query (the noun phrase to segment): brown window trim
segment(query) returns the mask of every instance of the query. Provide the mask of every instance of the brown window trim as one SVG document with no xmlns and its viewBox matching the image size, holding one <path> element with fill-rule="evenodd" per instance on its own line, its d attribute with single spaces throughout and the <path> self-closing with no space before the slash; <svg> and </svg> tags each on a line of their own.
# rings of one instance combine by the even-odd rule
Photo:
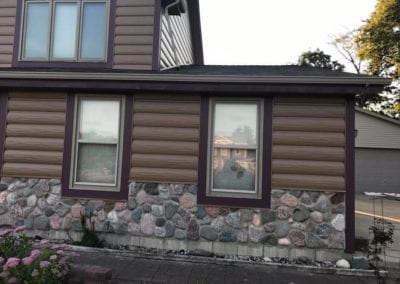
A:
<svg viewBox="0 0 400 284">
<path fill-rule="evenodd" d="M 72 153 L 74 124 L 75 102 L 76 94 L 68 94 L 67 99 L 66 122 L 64 145 L 64 154 L 62 174 L 62 197 L 81 198 L 93 198 L 113 200 L 127 200 L 128 198 L 129 177 L 130 165 L 131 149 L 133 117 L 132 113 L 133 111 L 133 96 L 129 95 L 125 95 L 124 129 L 120 130 L 124 132 L 122 144 L 121 178 L 120 187 L 120 192 L 103 191 L 74 189 L 70 188 L 70 185 Z"/>
<path fill-rule="evenodd" d="M 19 60 L 21 29 L 23 17 L 22 13 L 23 7 L 23 0 L 17 0 L 17 10 L 15 26 L 15 31 L 13 52 L 12 67 L 23 68 L 69 68 L 76 69 L 74 68 L 87 69 L 111 69 L 113 66 L 114 44 L 115 34 L 115 30 L 116 0 L 110 0 L 110 9 L 108 38 L 107 61 L 105 62 L 77 62 L 51 61 L 25 61 Z"/>
<path fill-rule="evenodd" d="M 241 198 L 217 197 L 212 197 L 207 195 L 207 178 L 208 170 L 207 166 L 209 131 L 208 132 L 209 118 L 209 97 L 201 96 L 200 128 L 199 159 L 198 178 L 198 201 L 199 205 L 216 206 L 239 207 L 266 208 L 270 208 L 271 186 L 271 160 L 272 130 L 272 98 L 264 98 L 264 105 L 263 126 L 262 133 L 263 137 L 262 150 L 262 164 L 261 199 Z"/>
<path fill-rule="evenodd" d="M 4 155 L 5 147 L 4 149 L 5 144 L 6 130 L 6 123 L 7 111 L 8 97 L 7 93 L 0 93 L 0 174 L 1 176 L 3 165 L 4 160 Z"/>
</svg>

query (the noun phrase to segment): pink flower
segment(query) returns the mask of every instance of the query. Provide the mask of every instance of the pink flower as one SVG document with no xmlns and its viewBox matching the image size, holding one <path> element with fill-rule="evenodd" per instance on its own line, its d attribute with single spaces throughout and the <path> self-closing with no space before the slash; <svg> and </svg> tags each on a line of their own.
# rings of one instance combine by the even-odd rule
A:
<svg viewBox="0 0 400 284">
<path fill-rule="evenodd" d="M 15 233 L 21 232 L 25 230 L 26 228 L 26 226 L 24 225 L 22 226 L 16 227 L 14 230 Z"/>
<path fill-rule="evenodd" d="M 63 255 L 64 253 L 64 251 L 62 250 L 58 250 L 56 253 L 60 255 Z"/>
<path fill-rule="evenodd" d="M 52 264 L 50 262 L 46 261 L 41 261 L 40 264 L 40 268 L 44 269 L 50 266 Z"/>
<path fill-rule="evenodd" d="M 13 277 L 9 279 L 8 278 L 8 283 L 11 284 L 16 284 L 17 282 L 17 278 Z"/>
<path fill-rule="evenodd" d="M 57 259 L 57 255 L 51 255 L 50 258 L 50 260 L 56 260 Z"/>
<path fill-rule="evenodd" d="M 31 274 L 32 277 L 36 277 L 39 276 L 39 273 L 37 269 L 34 269 Z"/>
<path fill-rule="evenodd" d="M 1 266 L 4 262 L 5 261 L 3 257 L 0 256 L 0 264 Z"/>
<path fill-rule="evenodd" d="M 44 245 L 48 244 L 48 240 L 43 239 L 43 240 L 40 241 L 40 245 Z"/>
<path fill-rule="evenodd" d="M 31 256 L 27 257 L 26 257 L 22 259 L 22 262 L 23 264 L 28 266 L 31 265 L 34 260 L 35 259 Z"/>
<path fill-rule="evenodd" d="M 31 256 L 34 260 L 35 259 L 40 256 L 41 252 L 38 250 L 36 249 L 31 252 Z"/>
<path fill-rule="evenodd" d="M 4 237 L 13 232 L 15 231 L 12 229 L 7 229 L 4 231 L 0 232 L 0 237 Z"/>
<path fill-rule="evenodd" d="M 7 278 L 9 276 L 9 272 L 8 271 L 4 271 L 0 273 L 0 277 L 3 278 Z"/>
<path fill-rule="evenodd" d="M 7 260 L 7 261 L 5 265 L 8 268 L 14 268 L 20 263 L 20 259 L 19 258 L 11 257 Z"/>
</svg>

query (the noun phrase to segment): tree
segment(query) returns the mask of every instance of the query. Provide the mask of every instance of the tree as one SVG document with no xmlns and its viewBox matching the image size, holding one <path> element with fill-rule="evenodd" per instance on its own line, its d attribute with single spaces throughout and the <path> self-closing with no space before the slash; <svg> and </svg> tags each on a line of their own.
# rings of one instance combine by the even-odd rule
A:
<svg viewBox="0 0 400 284">
<path fill-rule="evenodd" d="M 336 71 L 343 71 L 345 67 L 345 66 L 341 64 L 337 61 L 333 61 L 331 60 L 331 56 L 318 49 L 314 51 L 308 51 L 301 54 L 298 60 L 298 65 L 303 66 L 307 66 L 323 68 L 327 68 Z"/>
<path fill-rule="evenodd" d="M 356 43 L 359 45 L 358 54 L 362 60 L 366 60 L 368 65 L 367 67 L 369 72 L 374 75 L 386 75 L 396 79 L 400 78 L 400 0 L 378 0 L 374 11 L 366 22 L 364 26 L 362 26 L 359 33 L 356 38 Z"/>
<path fill-rule="evenodd" d="M 353 30 L 343 34 L 337 35 L 331 43 L 342 57 L 349 63 L 353 66 L 357 74 L 361 74 L 363 70 L 363 62 L 358 56 L 359 44 L 355 40 L 356 35 L 358 34 L 358 30 Z"/>
</svg>

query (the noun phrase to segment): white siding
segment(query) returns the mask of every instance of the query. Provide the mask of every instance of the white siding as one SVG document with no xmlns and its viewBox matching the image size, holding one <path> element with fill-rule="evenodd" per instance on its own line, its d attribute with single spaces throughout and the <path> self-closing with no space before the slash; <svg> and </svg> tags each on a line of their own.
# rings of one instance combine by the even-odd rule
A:
<svg viewBox="0 0 400 284">
<path fill-rule="evenodd" d="M 355 143 L 356 148 L 371 148 L 394 149 L 400 149 L 400 125 L 366 114 L 362 112 L 356 111 L 355 122 L 355 127 L 357 131 L 357 135 Z"/>
</svg>

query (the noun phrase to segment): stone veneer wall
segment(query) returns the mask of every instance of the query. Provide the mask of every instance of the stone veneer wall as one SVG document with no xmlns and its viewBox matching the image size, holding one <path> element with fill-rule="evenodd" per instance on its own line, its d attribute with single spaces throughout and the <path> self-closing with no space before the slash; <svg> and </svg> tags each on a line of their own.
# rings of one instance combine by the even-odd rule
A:
<svg viewBox="0 0 400 284">
<path fill-rule="evenodd" d="M 344 234 L 344 193 L 334 193 L 273 190 L 270 210 L 266 209 L 207 207 L 197 205 L 197 186 L 178 184 L 154 184 L 130 183 L 128 202 L 114 202 L 99 200 L 71 199 L 61 198 L 61 184 L 60 180 L 2 178 L 0 185 L 0 225 L 26 225 L 28 230 L 45 233 L 53 232 L 52 236 L 67 236 L 82 231 L 80 216 L 82 213 L 90 217 L 96 231 L 105 236 L 107 241 L 118 242 L 114 237 L 131 237 L 130 244 L 171 249 L 167 244 L 177 240 L 179 248 L 188 249 L 187 243 L 203 245 L 195 247 L 216 252 L 225 252 L 215 248 L 222 245 L 234 254 L 254 254 L 254 251 L 264 247 L 264 256 L 269 247 L 276 247 L 284 249 L 344 249 Z"/>
</svg>

